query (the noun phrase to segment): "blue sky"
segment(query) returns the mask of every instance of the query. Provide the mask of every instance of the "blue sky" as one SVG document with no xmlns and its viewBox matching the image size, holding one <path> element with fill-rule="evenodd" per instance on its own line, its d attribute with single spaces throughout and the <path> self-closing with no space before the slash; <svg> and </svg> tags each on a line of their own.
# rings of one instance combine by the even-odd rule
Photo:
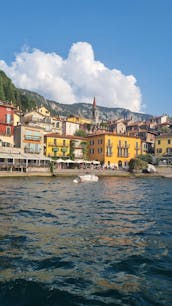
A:
<svg viewBox="0 0 172 306">
<path fill-rule="evenodd" d="M 172 98 L 171 84 L 172 76 L 172 17 L 172 0 L 166 0 L 58 0 L 52 0 L 46 1 L 34 0 L 26 1 L 1 1 L 0 35 L 1 39 L 0 56 L 0 66 L 14 82 L 17 87 L 24 87 L 37 91 L 47 97 L 64 103 L 83 102 L 91 102 L 94 95 L 97 99 L 97 104 L 108 106 L 119 106 L 156 115 L 164 113 L 172 114 L 171 102 Z M 77 65 L 79 58 L 83 65 Z M 88 69 L 93 72 L 88 74 Z"/>
</svg>

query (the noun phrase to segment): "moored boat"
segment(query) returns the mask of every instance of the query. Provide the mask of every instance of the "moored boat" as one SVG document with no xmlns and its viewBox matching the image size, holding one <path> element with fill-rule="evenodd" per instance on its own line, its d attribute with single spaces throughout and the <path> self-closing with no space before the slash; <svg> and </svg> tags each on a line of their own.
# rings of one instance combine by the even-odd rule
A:
<svg viewBox="0 0 172 306">
<path fill-rule="evenodd" d="M 98 176 L 97 176 L 93 174 L 84 174 L 86 175 L 81 175 L 74 179 L 73 182 L 77 183 L 90 182 L 97 182 L 99 180 Z"/>
</svg>

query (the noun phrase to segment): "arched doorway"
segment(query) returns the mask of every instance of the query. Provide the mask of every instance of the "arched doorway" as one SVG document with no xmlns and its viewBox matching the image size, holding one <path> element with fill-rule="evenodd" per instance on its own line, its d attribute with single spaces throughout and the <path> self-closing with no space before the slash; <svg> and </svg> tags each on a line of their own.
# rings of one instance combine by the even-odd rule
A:
<svg viewBox="0 0 172 306">
<path fill-rule="evenodd" d="M 120 159 L 118 162 L 118 168 L 122 168 L 122 161 Z"/>
</svg>

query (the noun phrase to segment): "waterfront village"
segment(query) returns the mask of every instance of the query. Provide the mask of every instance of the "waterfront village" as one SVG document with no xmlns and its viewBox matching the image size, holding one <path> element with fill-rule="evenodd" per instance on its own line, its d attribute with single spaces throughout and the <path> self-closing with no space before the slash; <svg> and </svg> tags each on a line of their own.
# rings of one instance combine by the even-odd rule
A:
<svg viewBox="0 0 172 306">
<path fill-rule="evenodd" d="M 9 173 L 46 173 L 54 171 L 57 173 L 63 169 L 77 169 L 86 168 L 95 169 L 128 170 L 130 161 L 136 159 L 140 156 L 151 156 L 155 162 L 164 165 L 170 165 L 172 160 L 172 120 L 165 114 L 158 117 L 152 117 L 147 121 L 134 122 L 131 118 L 126 120 L 121 118 L 109 121 L 100 122 L 96 104 L 96 99 L 94 98 L 92 103 L 91 112 L 92 119 L 83 118 L 71 114 L 69 117 L 58 116 L 52 116 L 46 107 L 41 105 L 35 109 L 24 113 L 12 104 L 5 101 L 0 101 L 0 173 L 4 172 Z"/>
</svg>

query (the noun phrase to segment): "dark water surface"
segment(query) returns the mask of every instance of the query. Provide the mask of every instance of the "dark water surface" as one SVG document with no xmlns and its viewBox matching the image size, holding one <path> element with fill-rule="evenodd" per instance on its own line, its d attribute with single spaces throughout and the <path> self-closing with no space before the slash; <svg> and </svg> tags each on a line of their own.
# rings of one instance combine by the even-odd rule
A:
<svg viewBox="0 0 172 306">
<path fill-rule="evenodd" d="M 71 178 L 0 178 L 0 306 L 44 306 L 93 305 L 148 306 L 152 305 L 165 306 L 172 306 L 172 180 L 158 178 L 154 179 L 102 178 L 98 183 L 80 184 L 74 184 Z"/>
</svg>

